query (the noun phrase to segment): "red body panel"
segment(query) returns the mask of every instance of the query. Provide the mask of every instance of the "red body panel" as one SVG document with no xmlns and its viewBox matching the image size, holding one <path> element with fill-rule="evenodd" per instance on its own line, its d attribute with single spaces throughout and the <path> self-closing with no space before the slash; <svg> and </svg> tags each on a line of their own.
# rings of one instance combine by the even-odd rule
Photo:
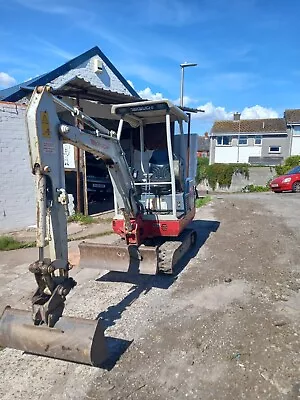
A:
<svg viewBox="0 0 300 400">
<path fill-rule="evenodd" d="M 195 215 L 195 209 L 192 209 L 189 213 L 185 215 L 181 218 L 172 220 L 164 220 L 162 215 L 157 221 L 151 220 L 142 220 L 139 227 L 141 239 L 152 238 L 164 236 L 177 237 L 193 219 Z M 124 219 L 114 219 L 112 224 L 114 232 L 122 237 L 126 237 L 124 226 Z"/>
<path fill-rule="evenodd" d="M 289 175 L 283 175 L 276 178 L 270 182 L 270 187 L 272 191 L 277 192 L 288 191 L 292 191 L 293 189 L 293 184 L 300 181 L 300 174 L 291 174 Z M 286 180 L 287 178 L 291 178 L 289 182 L 284 182 L 285 178 Z"/>
</svg>

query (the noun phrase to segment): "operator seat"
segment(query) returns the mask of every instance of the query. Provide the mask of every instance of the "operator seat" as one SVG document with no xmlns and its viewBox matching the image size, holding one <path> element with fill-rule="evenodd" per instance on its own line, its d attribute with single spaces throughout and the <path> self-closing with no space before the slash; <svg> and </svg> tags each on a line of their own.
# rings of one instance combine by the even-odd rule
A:
<svg viewBox="0 0 300 400">
<path fill-rule="evenodd" d="M 170 168 L 169 164 L 168 153 L 167 149 L 162 149 L 158 150 L 154 150 L 151 157 L 149 161 L 149 173 L 151 177 L 150 180 L 152 184 L 151 187 L 151 192 L 155 195 L 165 195 L 171 193 L 171 185 L 155 185 L 155 182 L 170 182 L 171 180 Z"/>
</svg>

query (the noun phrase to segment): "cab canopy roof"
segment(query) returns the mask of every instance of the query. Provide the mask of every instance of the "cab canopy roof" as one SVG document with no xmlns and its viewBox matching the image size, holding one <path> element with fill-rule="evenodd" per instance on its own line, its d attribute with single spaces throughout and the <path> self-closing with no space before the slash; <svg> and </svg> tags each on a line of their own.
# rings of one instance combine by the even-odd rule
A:
<svg viewBox="0 0 300 400">
<path fill-rule="evenodd" d="M 170 115 L 171 121 L 183 121 L 188 122 L 188 115 L 184 113 L 181 109 L 174 105 L 173 103 L 166 99 L 159 100 L 150 100 L 128 103 L 113 105 L 111 110 L 112 114 L 115 114 L 122 118 L 133 126 L 138 126 L 142 121 L 144 125 L 149 124 L 160 123 L 165 122 L 166 114 L 169 113 Z"/>
</svg>

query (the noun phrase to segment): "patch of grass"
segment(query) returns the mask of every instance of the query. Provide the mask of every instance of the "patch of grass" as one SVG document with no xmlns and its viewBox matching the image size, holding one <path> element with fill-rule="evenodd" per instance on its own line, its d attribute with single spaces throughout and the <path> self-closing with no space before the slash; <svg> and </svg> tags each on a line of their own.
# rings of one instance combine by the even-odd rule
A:
<svg viewBox="0 0 300 400">
<path fill-rule="evenodd" d="M 196 208 L 199 208 L 207 204 L 212 200 L 210 196 L 205 196 L 205 197 L 197 199 L 196 200 Z"/>
<path fill-rule="evenodd" d="M 0 251 L 6 251 L 24 248 L 34 247 L 35 246 L 35 242 L 21 242 L 17 240 L 10 236 L 0 236 Z"/>
<path fill-rule="evenodd" d="M 89 224 L 96 223 L 97 221 L 97 220 L 90 216 L 85 216 L 84 214 L 80 213 L 75 213 L 75 214 L 69 217 L 68 218 L 68 222 L 77 222 L 81 224 Z"/>
<path fill-rule="evenodd" d="M 270 191 L 270 186 L 269 188 L 268 184 L 265 186 L 255 185 L 251 184 L 246 186 L 242 189 L 242 192 L 266 192 Z"/>
</svg>

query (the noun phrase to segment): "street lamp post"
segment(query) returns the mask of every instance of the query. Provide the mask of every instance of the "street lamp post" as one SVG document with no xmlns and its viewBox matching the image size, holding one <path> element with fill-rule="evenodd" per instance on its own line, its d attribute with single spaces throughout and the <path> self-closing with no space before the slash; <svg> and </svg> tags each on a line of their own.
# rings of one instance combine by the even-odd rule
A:
<svg viewBox="0 0 300 400">
<path fill-rule="evenodd" d="M 183 109 L 184 103 L 184 69 L 187 67 L 193 67 L 198 65 L 195 63 L 190 63 L 184 62 L 186 63 L 180 64 L 181 70 L 181 75 L 180 94 L 180 107 L 182 107 Z M 188 113 L 188 128 L 187 143 L 187 147 L 186 166 L 187 176 L 189 176 L 189 171 L 190 165 L 189 167 L 190 159 L 190 139 L 191 119 L 191 115 L 192 114 Z"/>
<path fill-rule="evenodd" d="M 184 105 L 183 95 L 184 89 L 184 69 L 187 67 L 192 67 L 197 66 L 197 63 L 189 63 L 185 62 L 185 63 L 180 64 L 181 70 L 181 77 L 180 94 L 180 107 L 183 107 Z"/>
</svg>

